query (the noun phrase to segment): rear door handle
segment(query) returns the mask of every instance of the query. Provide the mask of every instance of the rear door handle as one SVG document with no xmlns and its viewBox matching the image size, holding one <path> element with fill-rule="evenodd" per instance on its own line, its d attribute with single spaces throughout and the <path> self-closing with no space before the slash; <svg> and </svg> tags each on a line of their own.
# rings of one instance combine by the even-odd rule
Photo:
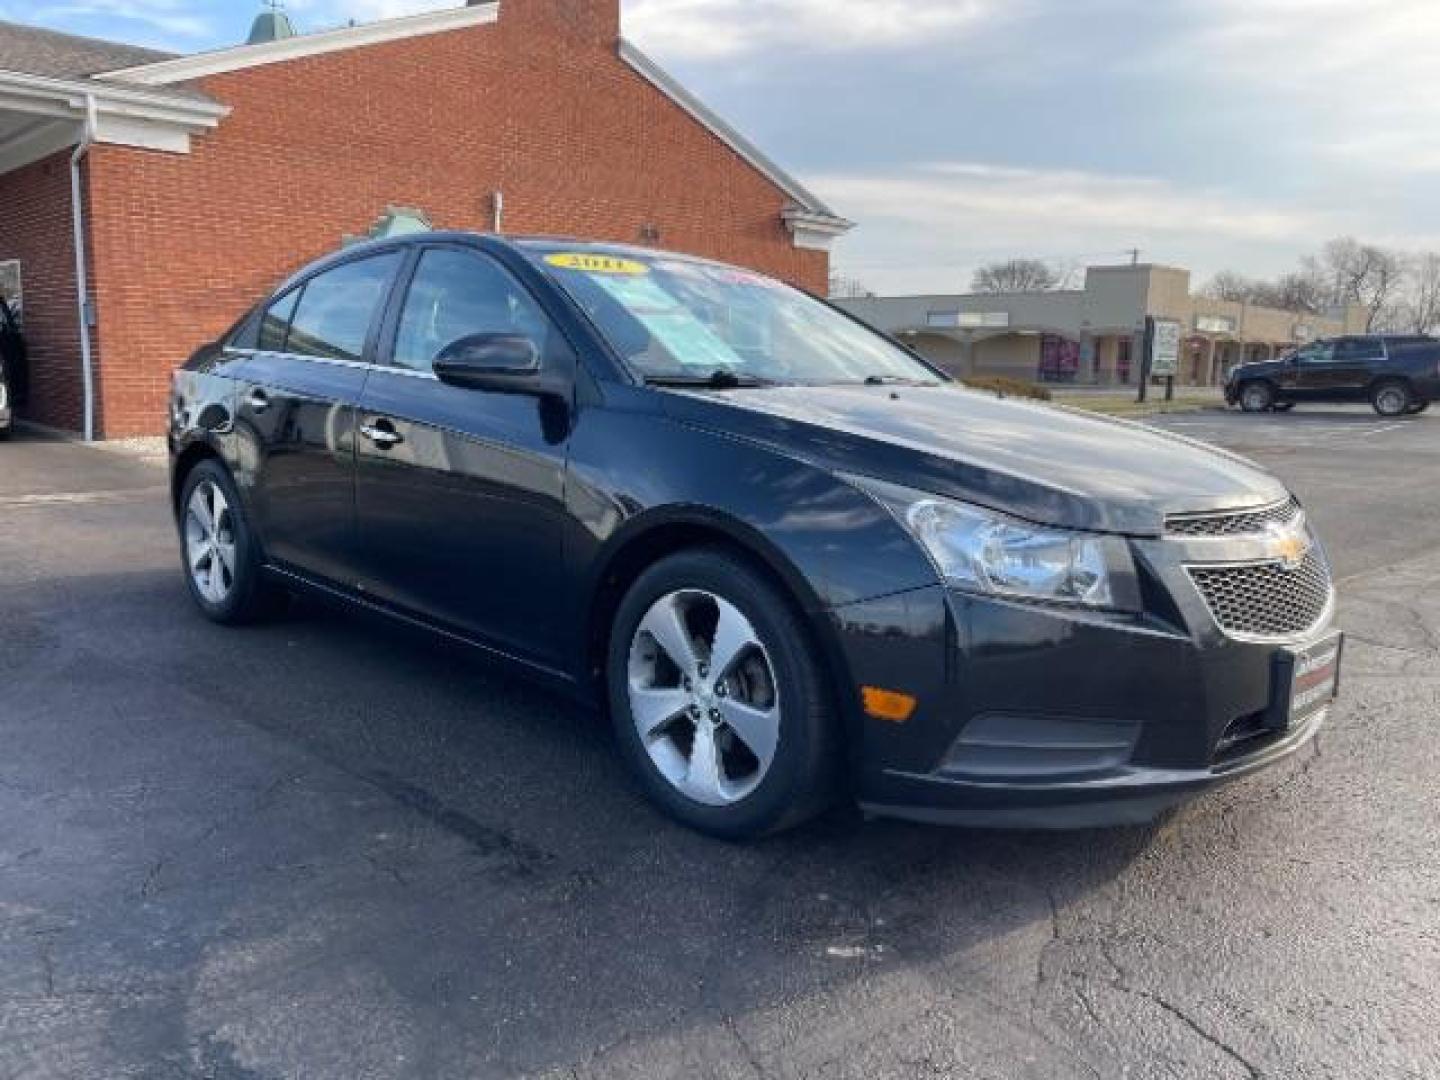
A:
<svg viewBox="0 0 1440 1080">
<path fill-rule="evenodd" d="M 398 433 L 390 422 L 385 420 L 378 420 L 360 427 L 361 435 L 381 449 L 389 449 L 404 442 L 403 436 Z"/>
<path fill-rule="evenodd" d="M 270 406 L 270 402 L 268 396 L 261 390 L 257 389 L 252 391 L 247 400 L 247 404 L 254 413 L 258 414 L 262 414 L 268 410 Z"/>
</svg>

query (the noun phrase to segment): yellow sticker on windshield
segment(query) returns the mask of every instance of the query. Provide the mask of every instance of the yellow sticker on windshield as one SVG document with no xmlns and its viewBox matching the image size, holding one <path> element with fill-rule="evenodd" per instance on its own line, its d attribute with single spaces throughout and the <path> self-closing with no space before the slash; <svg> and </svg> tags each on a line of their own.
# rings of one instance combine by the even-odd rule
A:
<svg viewBox="0 0 1440 1080">
<path fill-rule="evenodd" d="M 638 261 L 605 255 L 585 253 L 559 253 L 546 256 L 545 263 L 558 268 L 582 271 L 588 273 L 633 276 L 646 275 L 650 273 L 649 267 Z"/>
</svg>

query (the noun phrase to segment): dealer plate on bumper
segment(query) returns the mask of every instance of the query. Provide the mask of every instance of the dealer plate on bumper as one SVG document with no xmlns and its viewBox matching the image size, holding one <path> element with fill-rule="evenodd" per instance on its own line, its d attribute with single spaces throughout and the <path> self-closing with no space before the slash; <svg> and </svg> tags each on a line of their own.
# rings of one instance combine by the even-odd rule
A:
<svg viewBox="0 0 1440 1080">
<path fill-rule="evenodd" d="M 1287 730 L 1299 726 L 1332 703 L 1338 694 L 1344 641 L 1343 634 L 1337 632 L 1304 648 L 1282 650 L 1276 657 L 1276 707 L 1273 714 L 1277 719 L 1277 726 Z"/>
</svg>

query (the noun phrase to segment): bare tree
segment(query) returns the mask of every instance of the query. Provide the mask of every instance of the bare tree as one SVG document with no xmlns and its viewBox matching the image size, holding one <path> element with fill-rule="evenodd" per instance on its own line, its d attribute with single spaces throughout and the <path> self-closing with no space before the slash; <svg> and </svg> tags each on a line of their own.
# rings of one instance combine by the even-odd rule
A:
<svg viewBox="0 0 1440 1080">
<path fill-rule="evenodd" d="M 1265 285 L 1234 271 L 1225 270 L 1218 273 L 1201 289 L 1201 294 L 1207 298 L 1220 301 L 1244 303 L 1256 302 L 1256 295 L 1265 289 Z"/>
<path fill-rule="evenodd" d="M 836 273 L 831 275 L 829 282 L 829 298 L 834 299 L 848 299 L 871 298 L 875 296 L 875 292 L 857 279 Z"/>
<path fill-rule="evenodd" d="M 1319 260 L 1321 276 L 1330 282 L 1332 306 L 1352 304 L 1364 307 L 1367 312 L 1367 329 L 1372 331 L 1393 318 L 1396 295 L 1404 283 L 1406 267 L 1403 258 L 1394 252 L 1347 237 L 1333 240 L 1326 245 Z"/>
<path fill-rule="evenodd" d="M 1201 291 L 1202 295 L 1215 300 L 1249 304 L 1304 314 L 1321 314 L 1330 304 L 1323 285 L 1310 271 L 1304 269 L 1283 275 L 1274 281 L 1253 279 L 1232 271 L 1220 271 Z"/>
<path fill-rule="evenodd" d="M 1399 324 L 1401 329 L 1418 334 L 1426 334 L 1440 329 L 1440 253 L 1424 252 L 1413 257 L 1410 264 L 1409 285 L 1406 297 L 1399 306 Z"/>
<path fill-rule="evenodd" d="M 985 265 L 975 272 L 971 286 L 972 292 L 989 294 L 1019 292 L 1051 291 L 1060 286 L 1061 278 L 1048 264 L 1040 260 L 1018 258 Z"/>
<path fill-rule="evenodd" d="M 1311 267 L 1302 265 L 1302 269 L 1282 275 L 1270 288 L 1269 306 L 1300 314 L 1323 315 L 1329 306 L 1323 283 Z"/>
</svg>

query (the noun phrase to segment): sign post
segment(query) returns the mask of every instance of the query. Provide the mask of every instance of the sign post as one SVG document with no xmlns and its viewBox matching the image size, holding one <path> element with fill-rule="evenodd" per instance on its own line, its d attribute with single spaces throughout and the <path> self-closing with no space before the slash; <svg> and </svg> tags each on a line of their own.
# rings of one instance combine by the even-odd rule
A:
<svg viewBox="0 0 1440 1080">
<path fill-rule="evenodd" d="M 1138 401 L 1143 402 L 1147 401 L 1149 382 L 1155 378 L 1165 378 L 1167 383 L 1166 401 L 1174 401 L 1175 380 L 1179 373 L 1182 333 L 1182 324 L 1174 320 L 1147 318 L 1145 334 L 1145 353 Z"/>
</svg>

